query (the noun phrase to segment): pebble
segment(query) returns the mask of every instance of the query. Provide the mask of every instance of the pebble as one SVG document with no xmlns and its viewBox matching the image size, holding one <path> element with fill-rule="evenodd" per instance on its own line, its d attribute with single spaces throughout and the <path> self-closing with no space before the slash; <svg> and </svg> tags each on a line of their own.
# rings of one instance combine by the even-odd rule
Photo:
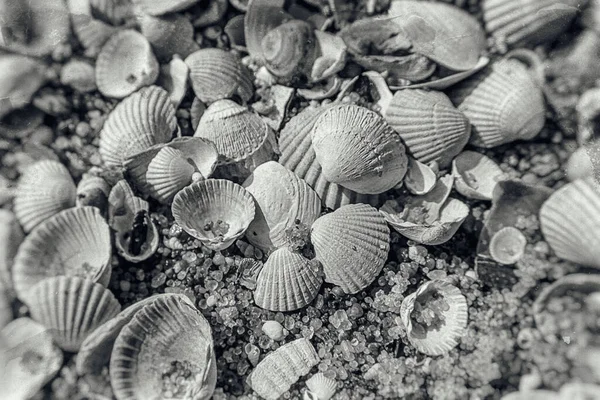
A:
<svg viewBox="0 0 600 400">
<path fill-rule="evenodd" d="M 283 339 L 286 335 L 284 327 L 278 322 L 274 320 L 269 320 L 264 323 L 261 328 L 264 333 L 270 338 L 275 341 L 279 341 Z"/>
</svg>

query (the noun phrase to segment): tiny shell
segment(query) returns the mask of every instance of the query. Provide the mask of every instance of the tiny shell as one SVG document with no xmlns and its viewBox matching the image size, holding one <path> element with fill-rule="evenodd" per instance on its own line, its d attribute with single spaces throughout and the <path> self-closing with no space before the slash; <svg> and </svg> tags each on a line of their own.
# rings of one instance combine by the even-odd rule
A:
<svg viewBox="0 0 600 400">
<path fill-rule="evenodd" d="M 164 0 L 160 1 L 150 0 L 132 0 L 132 3 L 136 6 L 140 7 L 143 12 L 150 15 L 158 16 L 184 10 L 188 8 L 197 3 L 200 0 Z"/>
<path fill-rule="evenodd" d="M 98 208 L 104 213 L 107 209 L 108 203 L 108 199 L 111 189 L 110 185 L 101 177 L 85 173 L 77 186 L 76 193 L 76 204 L 78 207 L 89 206 L 93 206 Z"/>
<path fill-rule="evenodd" d="M 138 18 L 142 33 L 148 40 L 154 50 L 157 58 L 168 59 L 176 54 L 183 58 L 200 49 L 194 38 L 194 28 L 188 18 L 178 14 L 173 14 L 161 17 L 155 17 L 145 14 L 141 14 Z"/>
<path fill-rule="evenodd" d="M 286 335 L 286 331 L 282 325 L 278 322 L 274 320 L 270 320 L 263 323 L 261 330 L 268 336 L 273 340 L 278 341 L 282 340 Z"/>
<path fill-rule="evenodd" d="M 61 84 L 69 86 L 78 91 L 84 93 L 91 92 L 97 89 L 96 82 L 95 71 L 94 66 L 87 62 L 79 60 L 71 60 L 63 66 L 61 70 L 60 77 Z"/>
<path fill-rule="evenodd" d="M 0 54 L 0 120 L 12 111 L 27 106 L 31 101 L 34 95 L 45 83 L 47 79 L 44 72 L 46 67 L 40 60 L 24 56 L 13 54 Z"/>
<path fill-rule="evenodd" d="M 0 286 L 4 286 L 10 288 L 13 286 L 12 279 L 12 269 L 14 258 L 17 253 L 18 249 L 24 238 L 24 234 L 18 221 L 13 213 L 5 209 L 0 209 Z"/>
<path fill-rule="evenodd" d="M 594 140 L 580 147 L 572 153 L 565 167 L 567 178 L 572 181 L 590 176 L 593 176 L 596 181 L 600 183 L 600 140 Z"/>
<path fill-rule="evenodd" d="M 407 174 L 404 178 L 404 184 L 411 193 L 417 195 L 423 195 L 428 193 L 435 187 L 437 180 L 437 176 L 434 170 L 427 165 L 422 163 L 415 159 L 409 157 Z"/>
<path fill-rule="evenodd" d="M 468 198 L 482 200 L 491 200 L 494 188 L 498 182 L 506 178 L 506 174 L 502 170 L 493 160 L 479 152 L 469 151 L 464 151 L 453 160 L 452 165 L 452 172 L 456 189 L 459 193 Z"/>
<path fill-rule="evenodd" d="M 520 260 L 524 253 L 527 242 L 527 240 L 521 231 L 513 227 L 504 227 L 493 235 L 490 242 L 489 249 L 490 255 L 496 262 L 507 265 L 513 264 Z"/>
<path fill-rule="evenodd" d="M 245 14 L 244 26 L 246 46 L 251 57 L 260 63 L 264 62 L 264 57 L 261 44 L 263 39 L 268 32 L 280 25 L 286 20 L 292 19 L 283 9 L 284 5 L 284 0 L 253 0 L 248 4 L 248 8 Z"/>
<path fill-rule="evenodd" d="M 314 396 L 316 396 L 316 400 L 327 400 L 331 399 L 337 390 L 337 382 L 333 379 L 327 377 L 321 372 L 320 372 L 310 377 L 306 382 L 306 385 L 310 393 Z"/>
<path fill-rule="evenodd" d="M 375 208 L 365 204 L 343 206 L 332 213 L 323 216 L 316 220 L 311 229 L 311 239 L 315 249 L 316 258 L 322 263 L 326 282 L 340 286 L 347 293 L 357 293 L 371 284 L 381 271 L 387 258 L 390 244 L 390 231 L 384 219 Z"/>
</svg>

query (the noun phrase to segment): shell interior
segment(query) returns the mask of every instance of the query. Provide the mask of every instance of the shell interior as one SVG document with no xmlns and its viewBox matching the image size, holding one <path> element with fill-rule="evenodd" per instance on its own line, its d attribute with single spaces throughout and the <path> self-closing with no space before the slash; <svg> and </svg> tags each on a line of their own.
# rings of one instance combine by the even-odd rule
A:
<svg viewBox="0 0 600 400">
<path fill-rule="evenodd" d="M 468 198 L 483 200 L 491 200 L 493 195 L 493 191 L 498 181 L 505 180 L 506 176 L 498 164 L 488 157 L 480 153 L 472 151 L 464 151 L 454 159 L 452 166 L 452 170 L 455 180 L 455 185 L 458 192 Z"/>
</svg>

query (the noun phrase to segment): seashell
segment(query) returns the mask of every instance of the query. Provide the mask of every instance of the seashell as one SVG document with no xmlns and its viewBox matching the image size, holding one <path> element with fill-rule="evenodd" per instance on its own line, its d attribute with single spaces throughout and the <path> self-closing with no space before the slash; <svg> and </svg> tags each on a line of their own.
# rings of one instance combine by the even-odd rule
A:
<svg viewBox="0 0 600 400">
<path fill-rule="evenodd" d="M 196 0 L 165 0 L 158 2 L 151 0 L 132 0 L 133 5 L 138 7 L 146 14 L 154 16 L 159 16 L 176 12 L 184 10 L 199 2 Z"/>
<path fill-rule="evenodd" d="M 153 84 L 157 79 L 159 72 L 159 64 L 152 51 L 150 44 L 143 35 L 133 30 L 123 30 L 114 34 L 103 46 L 96 61 L 96 81 L 99 91 L 107 97 L 124 98 L 141 88 Z"/>
<path fill-rule="evenodd" d="M 13 310 L 13 303 L 15 298 L 12 292 L 12 288 L 9 288 L 4 281 L 0 280 L 0 331 L 8 324 L 14 319 Z M 1 347 L 1 339 L 0 341 L 0 349 Z"/>
<path fill-rule="evenodd" d="M 435 187 L 437 180 L 436 172 L 430 167 L 409 156 L 408 161 L 408 169 L 404 179 L 404 184 L 410 193 L 417 195 L 423 195 L 428 193 Z"/>
<path fill-rule="evenodd" d="M 176 54 L 183 58 L 187 57 L 194 52 L 200 49 L 194 38 L 194 28 L 189 19 L 179 14 L 173 14 L 160 17 L 156 17 L 146 14 L 142 14 L 138 16 L 138 21 L 142 33 L 151 45 L 158 58 L 169 59 Z"/>
<path fill-rule="evenodd" d="M 390 189 L 400 182 L 406 173 L 407 165 L 407 159 L 404 148 L 399 137 L 385 121 L 376 113 L 363 107 L 352 105 L 338 105 L 325 110 L 319 117 L 312 131 L 312 144 L 318 161 L 327 180 L 338 184 L 360 193 L 371 194 L 378 194 Z"/>
<path fill-rule="evenodd" d="M 447 353 L 455 347 L 466 330 L 468 315 L 468 308 L 466 299 L 458 288 L 445 281 L 436 280 L 427 282 L 419 287 L 417 291 L 407 296 L 403 301 L 400 310 L 401 318 L 407 332 L 409 342 L 420 352 L 430 356 L 437 356 Z"/>
<path fill-rule="evenodd" d="M 223 30 L 226 36 L 228 37 L 230 45 L 235 50 L 247 52 L 246 47 L 244 31 L 244 20 L 245 16 L 241 14 L 229 19 Z M 232 1 L 229 2 L 234 5 Z"/>
<path fill-rule="evenodd" d="M 134 8 L 130 0 L 89 0 L 92 15 L 98 16 L 101 19 L 106 21 L 115 26 L 119 26 L 128 22 L 127 20 L 134 16 Z"/>
<path fill-rule="evenodd" d="M 12 54 L 0 54 L 0 95 L 0 120 L 16 109 L 24 108 L 30 103 L 35 93 L 44 85 L 47 80 L 45 73 L 45 65 L 40 61 L 36 59 L 20 55 Z"/>
<path fill-rule="evenodd" d="M 203 400 L 211 398 L 215 388 L 217 377 L 217 371 L 211 329 L 207 321 L 186 296 L 171 296 L 158 297 L 151 303 L 146 305 L 133 316 L 122 329 L 115 341 L 110 360 L 110 380 L 116 398 L 120 400 L 136 399 L 185 398 Z M 191 372 L 188 376 L 176 375 L 177 383 L 172 376 L 175 367 L 181 364 Z"/>
<path fill-rule="evenodd" d="M 279 132 L 284 120 L 287 115 L 289 106 L 294 96 L 295 89 L 281 85 L 274 84 L 268 88 L 269 92 L 266 98 L 267 106 L 272 106 L 272 108 L 266 115 L 261 113 L 256 106 L 263 104 L 263 101 L 252 104 L 253 109 L 261 114 L 266 122 L 274 131 Z"/>
<path fill-rule="evenodd" d="M 177 223 L 189 234 L 198 239 L 206 246 L 216 251 L 229 247 L 233 242 L 244 234 L 255 214 L 255 206 L 251 195 L 242 187 L 230 181 L 219 179 L 210 179 L 194 183 L 180 191 L 175 197 L 172 204 L 172 213 Z"/>
<path fill-rule="evenodd" d="M 259 307 L 272 311 L 293 311 L 304 307 L 314 300 L 318 293 L 322 283 L 322 278 L 319 273 L 318 266 L 300 254 L 293 251 L 285 246 L 276 250 L 271 254 L 258 276 L 254 297 L 256 303 Z"/>
<path fill-rule="evenodd" d="M 337 390 L 337 382 L 333 379 L 327 377 L 321 371 L 312 376 L 306 381 L 306 385 L 310 393 L 318 400 L 327 400 L 331 399 Z"/>
<path fill-rule="evenodd" d="M 595 121 L 600 117 L 600 88 L 594 87 L 583 92 L 579 98 L 576 105 L 577 121 L 577 131 L 576 133 L 578 145 L 582 145 L 592 140 L 598 136 L 598 129 Z"/>
<path fill-rule="evenodd" d="M 246 45 L 249 55 L 259 63 L 264 63 L 264 58 L 262 44 L 262 40 L 270 31 L 291 18 L 284 10 L 284 0 L 250 0 L 244 18 L 244 28 Z"/>
<path fill-rule="evenodd" d="M 83 93 L 95 91 L 97 89 L 96 82 L 95 71 L 94 66 L 84 61 L 76 60 L 71 60 L 62 67 L 60 77 L 61 85 L 69 86 L 78 91 Z"/>
<path fill-rule="evenodd" d="M 195 132 L 202 116 L 206 110 L 206 105 L 195 96 L 190 109 L 190 120 L 193 128 Z"/>
<path fill-rule="evenodd" d="M 501 264 L 508 265 L 513 264 L 520 260 L 525 252 L 525 248 L 527 244 L 527 240 L 521 231 L 513 227 L 504 227 L 498 231 L 492 236 L 489 247 L 489 251 L 492 258 L 497 262 Z"/>
<path fill-rule="evenodd" d="M 27 137 L 43 125 L 45 113 L 33 106 L 29 105 L 19 109 L 14 110 L 0 119 L 0 137 L 11 139 L 23 139 Z"/>
<path fill-rule="evenodd" d="M 580 147 L 572 153 L 566 164 L 565 169 L 567 178 L 572 181 L 590 176 L 593 176 L 596 181 L 600 183 L 600 140 L 594 140 Z"/>
<path fill-rule="evenodd" d="M 208 4 L 201 7 L 202 11 L 200 15 L 193 20 L 193 24 L 195 28 L 203 28 L 218 24 L 223 20 L 226 12 L 227 12 L 229 3 L 228 0 L 214 0 Z M 195 7 L 195 11 L 199 8 Z"/>
<path fill-rule="evenodd" d="M 335 35 L 315 29 L 314 34 L 316 39 L 318 51 L 310 73 L 310 81 L 317 82 L 331 77 L 344 68 L 346 61 L 347 48 L 342 38 Z"/>
<path fill-rule="evenodd" d="M 246 235 L 249 242 L 265 251 L 270 251 L 283 246 L 290 246 L 301 248 L 308 243 L 309 228 L 320 215 L 321 203 L 317 194 L 302 180 L 282 165 L 272 160 L 259 166 L 243 184 L 244 188 L 252 195 L 255 201 L 256 214 L 254 219 L 249 226 Z M 274 192 L 273 187 L 278 187 Z"/>
<path fill-rule="evenodd" d="M 177 121 L 174 108 L 170 101 L 169 94 L 163 89 L 156 86 L 143 88 L 129 96 L 115 107 L 109 115 L 100 134 L 100 140 L 99 151 L 106 166 L 121 166 L 127 158 L 158 143 L 164 143 L 170 140 L 177 127 Z"/>
<path fill-rule="evenodd" d="M 338 76 L 334 76 L 326 81 L 318 84 L 313 85 L 313 87 L 309 89 L 297 89 L 297 94 L 304 98 L 308 100 L 322 100 L 331 97 L 339 93 L 342 86 L 342 80 L 337 77 Z"/>
<path fill-rule="evenodd" d="M 199 50 L 189 55 L 185 60 L 190 70 L 190 78 L 193 90 L 197 97 L 204 103 L 211 103 L 218 100 L 230 98 L 236 95 L 240 97 L 243 102 L 247 102 L 252 96 L 254 92 L 252 78 L 251 74 L 247 68 L 243 66 L 237 56 L 230 52 L 215 48 L 208 48 Z"/>
<path fill-rule="evenodd" d="M 559 258 L 594 268 L 600 268 L 600 212 L 600 187 L 593 177 L 587 177 L 567 184 L 552 194 L 543 204 L 539 214 L 541 230 L 545 239 Z"/>
<path fill-rule="evenodd" d="M 287 334 L 285 328 L 278 322 L 274 320 L 270 320 L 263 323 L 261 330 L 267 335 L 267 336 L 273 340 L 278 341 L 284 339 Z"/>
<path fill-rule="evenodd" d="M 97 207 L 103 214 L 106 210 L 108 205 L 108 197 L 112 188 L 103 178 L 85 173 L 77 186 L 76 193 L 76 207 L 90 206 Z"/>
<path fill-rule="evenodd" d="M 171 101 L 175 109 L 178 108 L 186 94 L 189 86 L 188 77 L 189 73 L 189 69 L 183 60 L 176 56 L 175 55 L 168 64 L 161 66 L 161 72 L 158 79 L 157 84 L 165 89 L 169 93 Z"/>
<path fill-rule="evenodd" d="M 275 400 L 290 389 L 293 384 L 297 382 L 299 378 L 307 374 L 319 361 L 319 356 L 310 341 L 304 338 L 300 338 L 284 345 L 269 354 L 261 361 L 247 378 L 247 382 L 256 393 L 267 400 Z"/>
<path fill-rule="evenodd" d="M 17 253 L 19 246 L 24 238 L 24 234 L 15 215 L 11 212 L 5 209 L 0 209 L 0 285 L 8 288 L 12 288 L 12 269 L 14 258 Z"/>
<path fill-rule="evenodd" d="M 467 198 L 481 200 L 491 200 L 493 195 L 494 188 L 498 182 L 505 179 L 506 175 L 499 166 L 493 160 L 479 152 L 469 151 L 464 151 L 456 157 L 452 163 L 452 172 L 456 189 L 461 194 Z"/>
<path fill-rule="evenodd" d="M 237 10 L 244 13 L 247 11 L 250 0 L 230 0 L 229 3 Z"/>
<path fill-rule="evenodd" d="M 67 168 L 57 161 L 43 160 L 33 164 L 26 169 L 20 177 L 14 202 L 14 212 L 25 232 L 29 232 L 41 222 L 62 210 L 74 206 L 76 197 L 76 187 Z"/>
<path fill-rule="evenodd" d="M 63 352 L 55 346 L 51 335 L 47 328 L 27 317 L 22 317 L 11 322 L 0 330 L 0 363 L 3 367 L 0 377 L 0 386 L 2 390 L 3 397 L 7 399 L 29 399 L 37 395 L 46 383 L 54 377 L 60 369 L 63 363 Z"/>
<path fill-rule="evenodd" d="M 69 352 L 77 352 L 85 337 L 103 323 L 118 314 L 121 308 L 120 304 L 111 292 L 99 283 L 95 283 L 90 280 L 74 276 L 57 276 L 44 279 L 31 288 L 27 296 L 27 302 L 32 318 L 48 328 L 53 337 L 56 344 L 62 349 Z"/>
<path fill-rule="evenodd" d="M 71 10 L 71 21 L 75 35 L 82 46 L 85 50 L 85 54 L 87 57 L 96 58 L 104 45 L 113 35 L 121 30 L 102 21 L 95 19 L 90 15 L 79 13 L 75 13 Z"/>
<path fill-rule="evenodd" d="M 381 271 L 387 258 L 390 242 L 389 236 L 390 232 L 385 221 L 375 208 L 365 204 L 343 206 L 332 213 L 322 216 L 313 223 L 311 230 L 311 239 L 315 249 L 316 258 L 322 263 L 326 282 L 340 286 L 347 293 L 357 293 L 371 284 Z"/>
</svg>

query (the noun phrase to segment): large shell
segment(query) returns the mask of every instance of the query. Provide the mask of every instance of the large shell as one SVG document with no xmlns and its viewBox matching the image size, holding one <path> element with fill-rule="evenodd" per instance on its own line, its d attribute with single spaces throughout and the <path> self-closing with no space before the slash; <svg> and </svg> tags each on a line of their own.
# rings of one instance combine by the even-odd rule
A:
<svg viewBox="0 0 600 400">
<path fill-rule="evenodd" d="M 306 385 L 309 391 L 309 393 L 315 396 L 316 400 L 327 400 L 331 399 L 337 390 L 337 382 L 333 379 L 327 377 L 321 372 L 320 372 L 310 377 L 306 382 Z"/>
<path fill-rule="evenodd" d="M 9 287 L 13 287 L 11 273 L 14 258 L 24 237 L 24 234 L 14 214 L 8 210 L 0 209 L 0 286 Z"/>
<path fill-rule="evenodd" d="M 301 338 L 286 344 L 266 356 L 256 367 L 247 379 L 247 382 L 253 390 L 261 396 L 268 400 L 275 400 L 290 389 L 293 384 L 297 382 L 300 377 L 306 375 L 310 370 L 314 366 L 320 361 L 316 351 L 310 341 L 304 338 Z"/>
<path fill-rule="evenodd" d="M 269 257 L 258 276 L 254 298 L 257 305 L 262 308 L 273 311 L 292 311 L 302 308 L 311 302 L 317 295 L 322 283 L 322 277 L 319 272 L 318 263 L 312 262 L 300 254 L 293 251 L 286 247 L 275 250 Z"/>
<path fill-rule="evenodd" d="M 266 251 L 273 250 L 282 246 L 298 244 L 302 247 L 302 243 L 295 243 L 292 234 L 294 230 L 299 234 L 308 234 L 310 226 L 319 217 L 321 209 L 321 203 L 317 194 L 302 180 L 282 165 L 272 160 L 258 167 L 244 183 L 243 187 L 254 197 L 256 209 L 256 216 L 248 228 L 246 235 L 247 239 L 254 245 Z M 294 238 L 302 242 L 303 237 Z"/>
<path fill-rule="evenodd" d="M 183 58 L 198 50 L 199 46 L 194 39 L 194 28 L 190 20 L 182 15 L 174 14 L 161 17 L 155 17 L 145 14 L 138 16 L 142 34 L 147 38 L 159 58 L 169 59 L 176 54 Z"/>
<path fill-rule="evenodd" d="M 151 15 L 158 16 L 184 10 L 190 7 L 198 2 L 200 0 L 164 0 L 160 1 L 150 0 L 132 0 L 133 4 L 137 6 L 145 13 Z"/>
<path fill-rule="evenodd" d="M 116 315 L 120 312 L 120 304 L 111 292 L 102 285 L 80 277 L 57 276 L 45 279 L 35 285 L 28 294 L 27 301 L 32 318 L 48 328 L 58 346 L 68 352 L 77 352 L 85 337 L 103 323 Z"/>
<path fill-rule="evenodd" d="M 315 249 L 316 258 L 322 263 L 325 276 L 325 281 L 339 286 L 347 293 L 357 293 L 371 284 L 381 271 L 387 258 L 390 242 L 389 229 L 384 219 L 375 208 L 365 204 L 343 206 L 332 213 L 323 216 L 316 220 L 311 229 L 311 239 Z"/>
<path fill-rule="evenodd" d="M 468 315 L 467 301 L 458 288 L 446 282 L 437 280 L 427 282 L 419 287 L 416 292 L 409 295 L 403 300 L 400 310 L 402 321 L 407 331 L 409 341 L 420 352 L 432 356 L 436 356 L 444 354 L 457 346 L 459 340 L 466 330 Z M 427 320 L 417 322 L 415 312 Z M 431 314 L 435 314 L 437 316 L 432 319 Z"/>
<path fill-rule="evenodd" d="M 45 66 L 40 60 L 20 55 L 12 54 L 0 54 L 0 97 L 2 100 L 0 103 L 0 119 L 1 119 L 15 109 L 19 109 L 24 107 L 30 103 L 34 95 L 45 83 L 47 79 L 44 72 Z"/>
<path fill-rule="evenodd" d="M 171 295 L 158 298 L 135 313 L 132 319 L 123 327 L 114 344 L 110 361 L 110 370 L 111 385 L 118 400 L 178 398 L 185 398 L 201 400 L 208 400 L 214 391 L 217 377 L 216 360 L 213 348 L 211 329 L 208 322 L 189 300 L 182 296 Z M 186 377 L 180 376 L 176 383 L 170 379 L 175 364 L 181 364 L 192 373 Z"/>
<path fill-rule="evenodd" d="M 147 39 L 141 34 L 133 30 L 123 30 L 113 35 L 104 45 L 96 61 L 96 83 L 100 92 L 107 97 L 123 98 L 145 86 L 152 85 L 157 79 L 159 72 L 159 64 Z"/>
<path fill-rule="evenodd" d="M 233 242 L 244 234 L 255 214 L 255 207 L 253 198 L 244 188 L 228 180 L 216 179 L 210 179 L 201 182 L 197 182 L 183 189 L 175 196 L 172 206 L 172 213 L 176 221 L 187 233 L 201 241 L 206 246 L 214 250 L 222 250 L 230 246 Z"/>
<path fill-rule="evenodd" d="M 461 194 L 468 198 L 482 200 L 491 200 L 494 188 L 498 182 L 506 178 L 506 174 L 502 170 L 493 160 L 481 153 L 472 151 L 464 151 L 453 160 L 452 165 L 452 172 L 456 189 Z"/>
</svg>

